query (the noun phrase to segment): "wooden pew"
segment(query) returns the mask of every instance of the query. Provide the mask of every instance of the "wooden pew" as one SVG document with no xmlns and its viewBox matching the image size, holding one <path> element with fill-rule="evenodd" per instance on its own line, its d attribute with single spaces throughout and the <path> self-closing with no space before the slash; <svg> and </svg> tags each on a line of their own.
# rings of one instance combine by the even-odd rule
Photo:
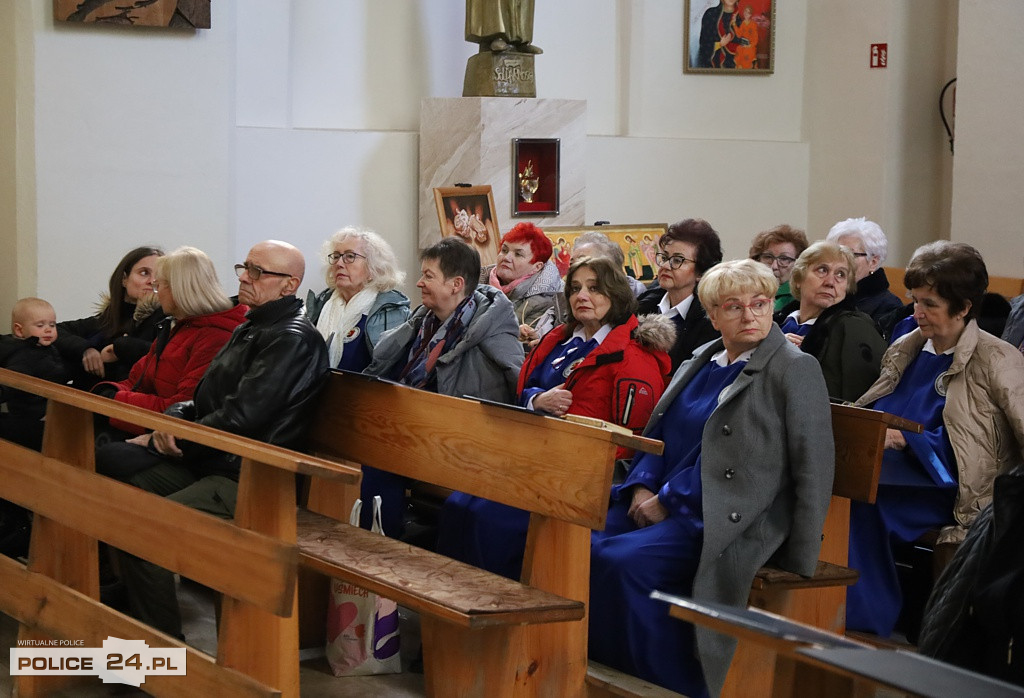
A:
<svg viewBox="0 0 1024 698">
<path fill-rule="evenodd" d="M 823 532 L 817 573 L 811 579 L 769 567 L 762 568 L 755 577 L 748 602 L 750 606 L 840 634 L 845 630 L 846 587 L 856 582 L 858 574 L 847 567 L 848 557 L 850 501 L 875 502 L 884 448 L 885 430 L 891 428 L 921 433 L 921 425 L 883 412 L 833 403 L 831 410 L 836 453 L 833 493 Z M 748 698 L 771 695 L 777 656 L 762 645 L 740 641 L 721 695 Z"/>
<path fill-rule="evenodd" d="M 106 636 L 144 640 L 152 647 L 183 648 L 185 644 L 100 604 L 99 596 L 97 539 L 149 560 L 215 589 L 224 595 L 216 660 L 188 647 L 186 676 L 148 676 L 143 685 L 153 695 L 298 696 L 298 629 L 295 608 L 297 552 L 295 546 L 295 472 L 349 483 L 358 481 L 357 469 L 165 416 L 1 369 L 0 383 L 49 398 L 42 454 L 0 440 L 0 496 L 35 512 L 27 566 L 0 556 L 0 610 L 21 623 L 20 640 L 51 638 L 83 641 L 85 647 L 101 647 Z M 224 521 L 94 473 L 93 413 L 115 417 L 241 456 L 242 465 L 235 522 Z M 69 682 L 63 676 L 18 676 L 15 685 L 20 696 L 44 695 Z"/>
<path fill-rule="evenodd" d="M 472 400 L 448 397 L 349 375 L 334 374 L 310 434 L 312 451 L 361 463 L 449 489 L 456 489 L 532 512 L 520 584 L 402 543 L 366 533 L 323 514 L 346 520 L 352 494 L 341 489 L 325 495 L 326 483 L 314 482 L 309 511 L 299 514 L 300 564 L 318 572 L 354 583 L 389 597 L 421 613 L 427 695 L 535 695 L 582 696 L 587 666 L 585 609 L 589 592 L 590 532 L 604 526 L 617 444 L 659 452 L 662 443 Z"/>
</svg>

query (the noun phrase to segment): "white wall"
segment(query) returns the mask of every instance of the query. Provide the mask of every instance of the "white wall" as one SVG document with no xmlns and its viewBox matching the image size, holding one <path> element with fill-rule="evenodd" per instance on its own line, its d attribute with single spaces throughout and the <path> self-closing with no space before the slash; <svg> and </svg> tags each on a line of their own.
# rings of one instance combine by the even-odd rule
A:
<svg viewBox="0 0 1024 698">
<path fill-rule="evenodd" d="M 1016 0 L 961 0 L 959 20 L 959 53 L 957 67 L 956 151 L 953 168 L 952 239 L 973 244 L 982 252 L 991 275 L 1020 277 L 1024 271 L 1024 235 L 1022 231 L 1024 216 L 1024 173 L 1020 164 L 1024 161 L 1024 72 L 1024 44 L 1018 41 L 993 40 L 993 23 L 1004 29 L 1024 25 L 1024 4 Z"/>
<path fill-rule="evenodd" d="M 811 155 L 808 238 L 822 238 L 835 221 L 861 215 L 879 222 L 890 240 L 889 265 L 904 265 L 915 248 L 926 241 L 948 236 L 946 191 L 950 173 L 949 152 L 937 107 L 941 87 L 952 75 L 948 67 L 955 52 L 956 0 L 865 0 L 853 3 L 842 0 L 820 0 L 810 5 L 807 40 L 806 136 L 812 145 Z M 869 50 L 872 43 L 888 43 L 888 68 L 869 68 Z"/>
<path fill-rule="evenodd" d="M 155 242 L 168 249 L 187 243 L 209 252 L 227 289 L 235 288 L 231 265 L 231 154 L 235 3 L 231 0 L 212 2 L 212 30 L 198 32 L 53 23 L 50 0 L 34 0 L 34 94 L 19 96 L 34 101 L 38 270 L 38 294 L 54 302 L 60 320 L 89 315 L 117 260 L 131 247 Z"/>
</svg>

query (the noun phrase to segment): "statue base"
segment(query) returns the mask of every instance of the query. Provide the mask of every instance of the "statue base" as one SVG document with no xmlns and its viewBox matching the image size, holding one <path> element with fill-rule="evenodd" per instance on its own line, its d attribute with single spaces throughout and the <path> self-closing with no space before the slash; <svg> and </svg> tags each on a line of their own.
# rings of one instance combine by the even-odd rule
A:
<svg viewBox="0 0 1024 698">
<path fill-rule="evenodd" d="M 532 98 L 536 97 L 536 91 L 533 54 L 510 52 L 495 53 L 486 51 L 475 54 L 468 60 L 464 82 L 463 97 L 523 97 Z"/>
</svg>

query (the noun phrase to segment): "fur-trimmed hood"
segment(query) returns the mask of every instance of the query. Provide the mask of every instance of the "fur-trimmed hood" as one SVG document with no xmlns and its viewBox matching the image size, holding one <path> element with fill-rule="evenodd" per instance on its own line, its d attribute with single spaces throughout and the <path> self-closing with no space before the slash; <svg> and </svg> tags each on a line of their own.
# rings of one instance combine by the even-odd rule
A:
<svg viewBox="0 0 1024 698">
<path fill-rule="evenodd" d="M 153 293 L 148 295 L 135 304 L 135 308 L 133 314 L 133 319 L 136 323 L 140 323 L 155 312 L 163 314 L 157 294 Z M 101 314 L 108 306 L 110 302 L 110 298 L 108 293 L 102 293 L 96 305 L 97 314 Z"/>
<path fill-rule="evenodd" d="M 638 326 L 634 333 L 634 338 L 644 347 L 653 350 L 669 352 L 675 343 L 677 332 L 675 324 L 670 317 L 660 314 L 638 315 Z"/>
</svg>

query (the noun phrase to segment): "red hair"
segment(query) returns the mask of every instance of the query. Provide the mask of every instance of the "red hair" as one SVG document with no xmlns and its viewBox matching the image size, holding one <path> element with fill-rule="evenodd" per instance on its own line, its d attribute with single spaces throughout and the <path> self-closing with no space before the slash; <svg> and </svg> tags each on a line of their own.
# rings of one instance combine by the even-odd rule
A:
<svg viewBox="0 0 1024 698">
<path fill-rule="evenodd" d="M 509 243 L 518 244 L 525 243 L 529 244 L 533 255 L 531 264 L 538 262 L 546 263 L 552 255 L 552 243 L 540 228 L 529 222 L 523 222 L 516 225 L 503 236 L 500 243 Z"/>
</svg>

